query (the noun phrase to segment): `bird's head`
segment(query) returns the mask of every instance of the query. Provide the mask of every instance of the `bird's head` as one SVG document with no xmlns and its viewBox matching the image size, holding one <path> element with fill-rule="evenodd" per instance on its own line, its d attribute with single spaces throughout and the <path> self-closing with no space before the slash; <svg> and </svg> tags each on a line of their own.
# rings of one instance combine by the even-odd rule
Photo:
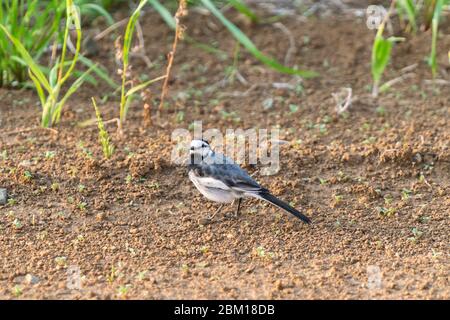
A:
<svg viewBox="0 0 450 320">
<path fill-rule="evenodd" d="M 211 152 L 211 148 L 209 144 L 206 140 L 196 140 L 196 139 L 191 141 L 190 148 L 190 154 L 191 156 L 195 156 L 200 158 L 204 158 L 208 156 Z"/>
</svg>

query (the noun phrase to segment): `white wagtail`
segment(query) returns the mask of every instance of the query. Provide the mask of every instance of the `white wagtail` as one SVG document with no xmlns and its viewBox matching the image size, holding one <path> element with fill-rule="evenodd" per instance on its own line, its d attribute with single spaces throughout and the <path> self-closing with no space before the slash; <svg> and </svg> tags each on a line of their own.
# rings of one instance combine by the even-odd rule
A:
<svg viewBox="0 0 450 320">
<path fill-rule="evenodd" d="M 208 199 L 222 204 L 213 216 L 222 208 L 224 203 L 230 203 L 238 198 L 237 216 L 239 212 L 242 198 L 247 197 L 253 197 L 258 199 L 262 199 L 292 214 L 306 223 L 311 223 L 310 219 L 291 206 L 272 195 L 267 189 L 263 188 L 254 180 L 241 168 L 229 158 L 222 154 L 214 152 L 207 141 L 203 140 L 192 140 L 190 147 L 189 177 L 199 191 Z"/>
</svg>

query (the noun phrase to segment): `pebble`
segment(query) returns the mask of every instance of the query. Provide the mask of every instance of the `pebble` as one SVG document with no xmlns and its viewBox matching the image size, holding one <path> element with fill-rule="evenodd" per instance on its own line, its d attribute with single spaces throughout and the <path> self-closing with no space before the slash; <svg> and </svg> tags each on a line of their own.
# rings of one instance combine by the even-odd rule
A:
<svg viewBox="0 0 450 320">
<path fill-rule="evenodd" d="M 0 205 L 3 205 L 7 203 L 7 189 L 3 188 L 0 188 Z"/>
<path fill-rule="evenodd" d="M 35 284 L 39 282 L 40 280 L 39 278 L 31 274 L 27 274 L 24 279 L 24 282 L 27 284 Z"/>
<path fill-rule="evenodd" d="M 211 223 L 211 219 L 203 218 L 202 218 L 198 220 L 198 224 L 203 225 L 207 225 Z"/>
<path fill-rule="evenodd" d="M 20 162 L 19 165 L 19 166 L 24 167 L 30 167 L 31 165 L 31 161 L 29 160 L 24 160 Z"/>
</svg>

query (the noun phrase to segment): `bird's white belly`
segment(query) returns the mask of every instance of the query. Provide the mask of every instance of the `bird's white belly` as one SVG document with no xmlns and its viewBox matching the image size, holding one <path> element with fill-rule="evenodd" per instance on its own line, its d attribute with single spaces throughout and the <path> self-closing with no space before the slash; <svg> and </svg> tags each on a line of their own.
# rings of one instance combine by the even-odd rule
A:
<svg viewBox="0 0 450 320">
<path fill-rule="evenodd" d="M 199 191 L 208 199 L 212 201 L 223 203 L 230 203 L 238 197 L 233 191 L 220 181 L 215 180 L 211 178 L 197 177 L 193 171 L 189 172 L 189 177 Z"/>
</svg>

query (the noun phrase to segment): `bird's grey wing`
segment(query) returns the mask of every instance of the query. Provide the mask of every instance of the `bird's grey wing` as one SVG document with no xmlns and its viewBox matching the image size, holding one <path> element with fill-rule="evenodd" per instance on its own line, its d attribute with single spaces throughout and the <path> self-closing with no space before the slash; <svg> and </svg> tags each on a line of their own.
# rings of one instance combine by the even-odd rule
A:
<svg viewBox="0 0 450 320">
<path fill-rule="evenodd" d="M 224 164 L 215 166 L 215 169 L 213 175 L 220 178 L 231 188 L 238 191 L 245 192 L 258 192 L 264 190 L 262 187 L 241 168 L 236 164 Z"/>
<path fill-rule="evenodd" d="M 218 174 L 214 174 L 215 171 L 213 166 L 202 164 L 192 166 L 191 171 L 192 169 L 195 175 L 195 179 L 203 186 L 209 188 L 226 190 L 230 190 L 230 188 L 222 178 Z"/>
<path fill-rule="evenodd" d="M 214 153 L 212 157 L 207 158 L 198 166 L 204 176 L 223 182 L 229 188 L 241 192 L 257 192 L 265 190 L 252 178 L 248 174 L 245 170 L 244 170 L 231 159 L 222 154 Z"/>
</svg>

